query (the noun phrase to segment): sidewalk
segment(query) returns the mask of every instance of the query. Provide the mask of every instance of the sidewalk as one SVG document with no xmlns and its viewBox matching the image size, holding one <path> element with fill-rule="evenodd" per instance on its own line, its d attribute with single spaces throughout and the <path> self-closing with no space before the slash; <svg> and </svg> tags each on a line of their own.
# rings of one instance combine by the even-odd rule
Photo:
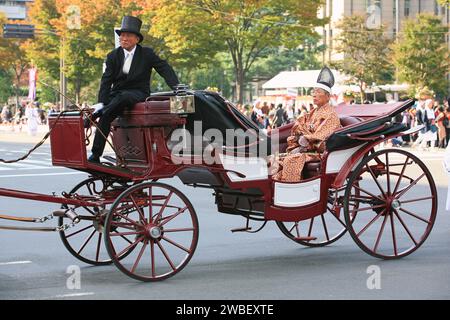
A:
<svg viewBox="0 0 450 320">
<path fill-rule="evenodd" d="M 39 125 L 38 130 L 36 136 L 30 136 L 27 131 L 27 126 L 25 125 L 22 126 L 22 130 L 20 132 L 18 124 L 14 126 L 14 132 L 10 125 L 0 125 L 0 142 L 26 143 L 38 143 L 45 135 L 49 130 L 47 125 Z M 44 143 L 50 143 L 49 139 Z"/>
</svg>

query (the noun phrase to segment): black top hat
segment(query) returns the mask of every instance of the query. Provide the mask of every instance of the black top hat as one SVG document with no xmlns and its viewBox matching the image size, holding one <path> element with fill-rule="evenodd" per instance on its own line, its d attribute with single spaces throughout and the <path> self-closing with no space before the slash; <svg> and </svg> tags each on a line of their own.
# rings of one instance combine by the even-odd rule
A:
<svg viewBox="0 0 450 320">
<path fill-rule="evenodd" d="M 133 33 L 139 36 L 140 39 L 139 43 L 141 43 L 142 42 L 144 38 L 140 31 L 142 25 L 142 21 L 139 18 L 131 16 L 124 16 L 122 20 L 121 30 L 116 30 L 116 32 L 119 36 L 123 32 L 128 32 Z"/>
</svg>

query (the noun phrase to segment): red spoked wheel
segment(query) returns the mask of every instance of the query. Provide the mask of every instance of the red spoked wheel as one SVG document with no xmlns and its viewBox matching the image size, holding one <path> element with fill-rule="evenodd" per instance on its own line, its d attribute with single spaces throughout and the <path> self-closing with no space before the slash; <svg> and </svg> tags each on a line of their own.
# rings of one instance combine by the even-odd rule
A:
<svg viewBox="0 0 450 320">
<path fill-rule="evenodd" d="M 435 184 L 431 174 L 423 162 L 416 156 L 406 151 L 393 149 L 387 149 L 372 153 L 364 158 L 354 171 L 350 179 L 344 199 L 344 214 L 349 232 L 354 240 L 361 249 L 372 256 L 384 259 L 391 259 L 400 258 L 410 254 L 419 248 L 424 242 L 431 231 L 435 221 L 437 210 L 437 193 Z M 355 203 L 359 204 L 356 210 L 350 206 Z M 360 191 L 359 195 L 354 193 L 355 189 Z"/>
<path fill-rule="evenodd" d="M 113 263 L 103 246 L 102 239 L 103 229 L 107 211 L 106 206 L 92 207 L 84 207 L 63 205 L 61 209 L 73 209 L 79 216 L 80 222 L 71 229 L 60 231 L 60 236 L 65 247 L 72 255 L 81 261 L 93 265 L 107 265 Z M 113 187 L 123 189 L 128 187 L 126 185 L 114 185 L 114 181 L 107 181 L 101 178 L 95 177 L 91 177 L 81 182 L 72 189 L 69 194 L 77 196 L 84 199 L 101 200 L 107 194 L 107 190 Z M 71 222 L 67 217 L 58 217 L 58 225 L 61 226 Z"/>
<path fill-rule="evenodd" d="M 107 250 L 113 262 L 122 272 L 135 279 L 143 281 L 158 281 L 163 280 L 174 275 L 183 269 L 191 259 L 197 246 L 199 230 L 197 216 L 191 203 L 179 190 L 166 184 L 151 182 L 146 182 L 134 186 L 123 192 L 115 201 L 106 219 L 105 230 L 105 241 Z M 124 259 L 119 258 L 131 249 L 136 249 Z M 123 236 L 129 241 L 123 241 Z"/>
<path fill-rule="evenodd" d="M 331 194 L 327 206 L 327 212 L 321 215 L 306 220 L 294 222 L 284 222 L 276 221 L 277 225 L 284 235 L 299 244 L 310 247 L 321 247 L 329 245 L 340 239 L 347 231 L 346 224 L 341 212 L 340 216 L 335 214 L 332 208 L 334 196 L 339 197 L 344 195 L 345 189 L 343 188 L 337 195 Z M 358 204 L 352 203 L 353 209 Z M 356 188 L 354 192 L 358 194 L 360 193 Z"/>
</svg>

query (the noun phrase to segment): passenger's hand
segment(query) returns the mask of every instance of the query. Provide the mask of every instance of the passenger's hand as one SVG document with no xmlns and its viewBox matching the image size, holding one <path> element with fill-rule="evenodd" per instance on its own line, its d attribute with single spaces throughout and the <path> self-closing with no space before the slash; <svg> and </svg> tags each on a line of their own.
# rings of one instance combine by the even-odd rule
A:
<svg viewBox="0 0 450 320">
<path fill-rule="evenodd" d="M 300 147 L 307 148 L 309 146 L 309 142 L 302 134 L 298 140 L 298 144 L 299 142 Z"/>
</svg>

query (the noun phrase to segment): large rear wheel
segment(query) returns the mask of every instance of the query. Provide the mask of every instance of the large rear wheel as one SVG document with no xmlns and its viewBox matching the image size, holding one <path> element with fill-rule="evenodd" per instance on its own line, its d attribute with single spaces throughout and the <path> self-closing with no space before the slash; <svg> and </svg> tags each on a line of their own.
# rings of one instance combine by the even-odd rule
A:
<svg viewBox="0 0 450 320">
<path fill-rule="evenodd" d="M 403 150 L 391 149 L 385 149 L 373 153 L 365 157 L 352 173 L 344 198 L 344 214 L 349 233 L 360 248 L 372 256 L 385 259 L 391 259 L 400 258 L 410 254 L 416 250 L 424 243 L 431 231 L 435 221 L 437 210 L 437 193 L 435 184 L 431 174 L 423 162 L 416 156 Z M 355 194 L 355 190 L 359 190 L 359 194 Z M 356 202 L 357 208 L 352 208 Z"/>
</svg>

